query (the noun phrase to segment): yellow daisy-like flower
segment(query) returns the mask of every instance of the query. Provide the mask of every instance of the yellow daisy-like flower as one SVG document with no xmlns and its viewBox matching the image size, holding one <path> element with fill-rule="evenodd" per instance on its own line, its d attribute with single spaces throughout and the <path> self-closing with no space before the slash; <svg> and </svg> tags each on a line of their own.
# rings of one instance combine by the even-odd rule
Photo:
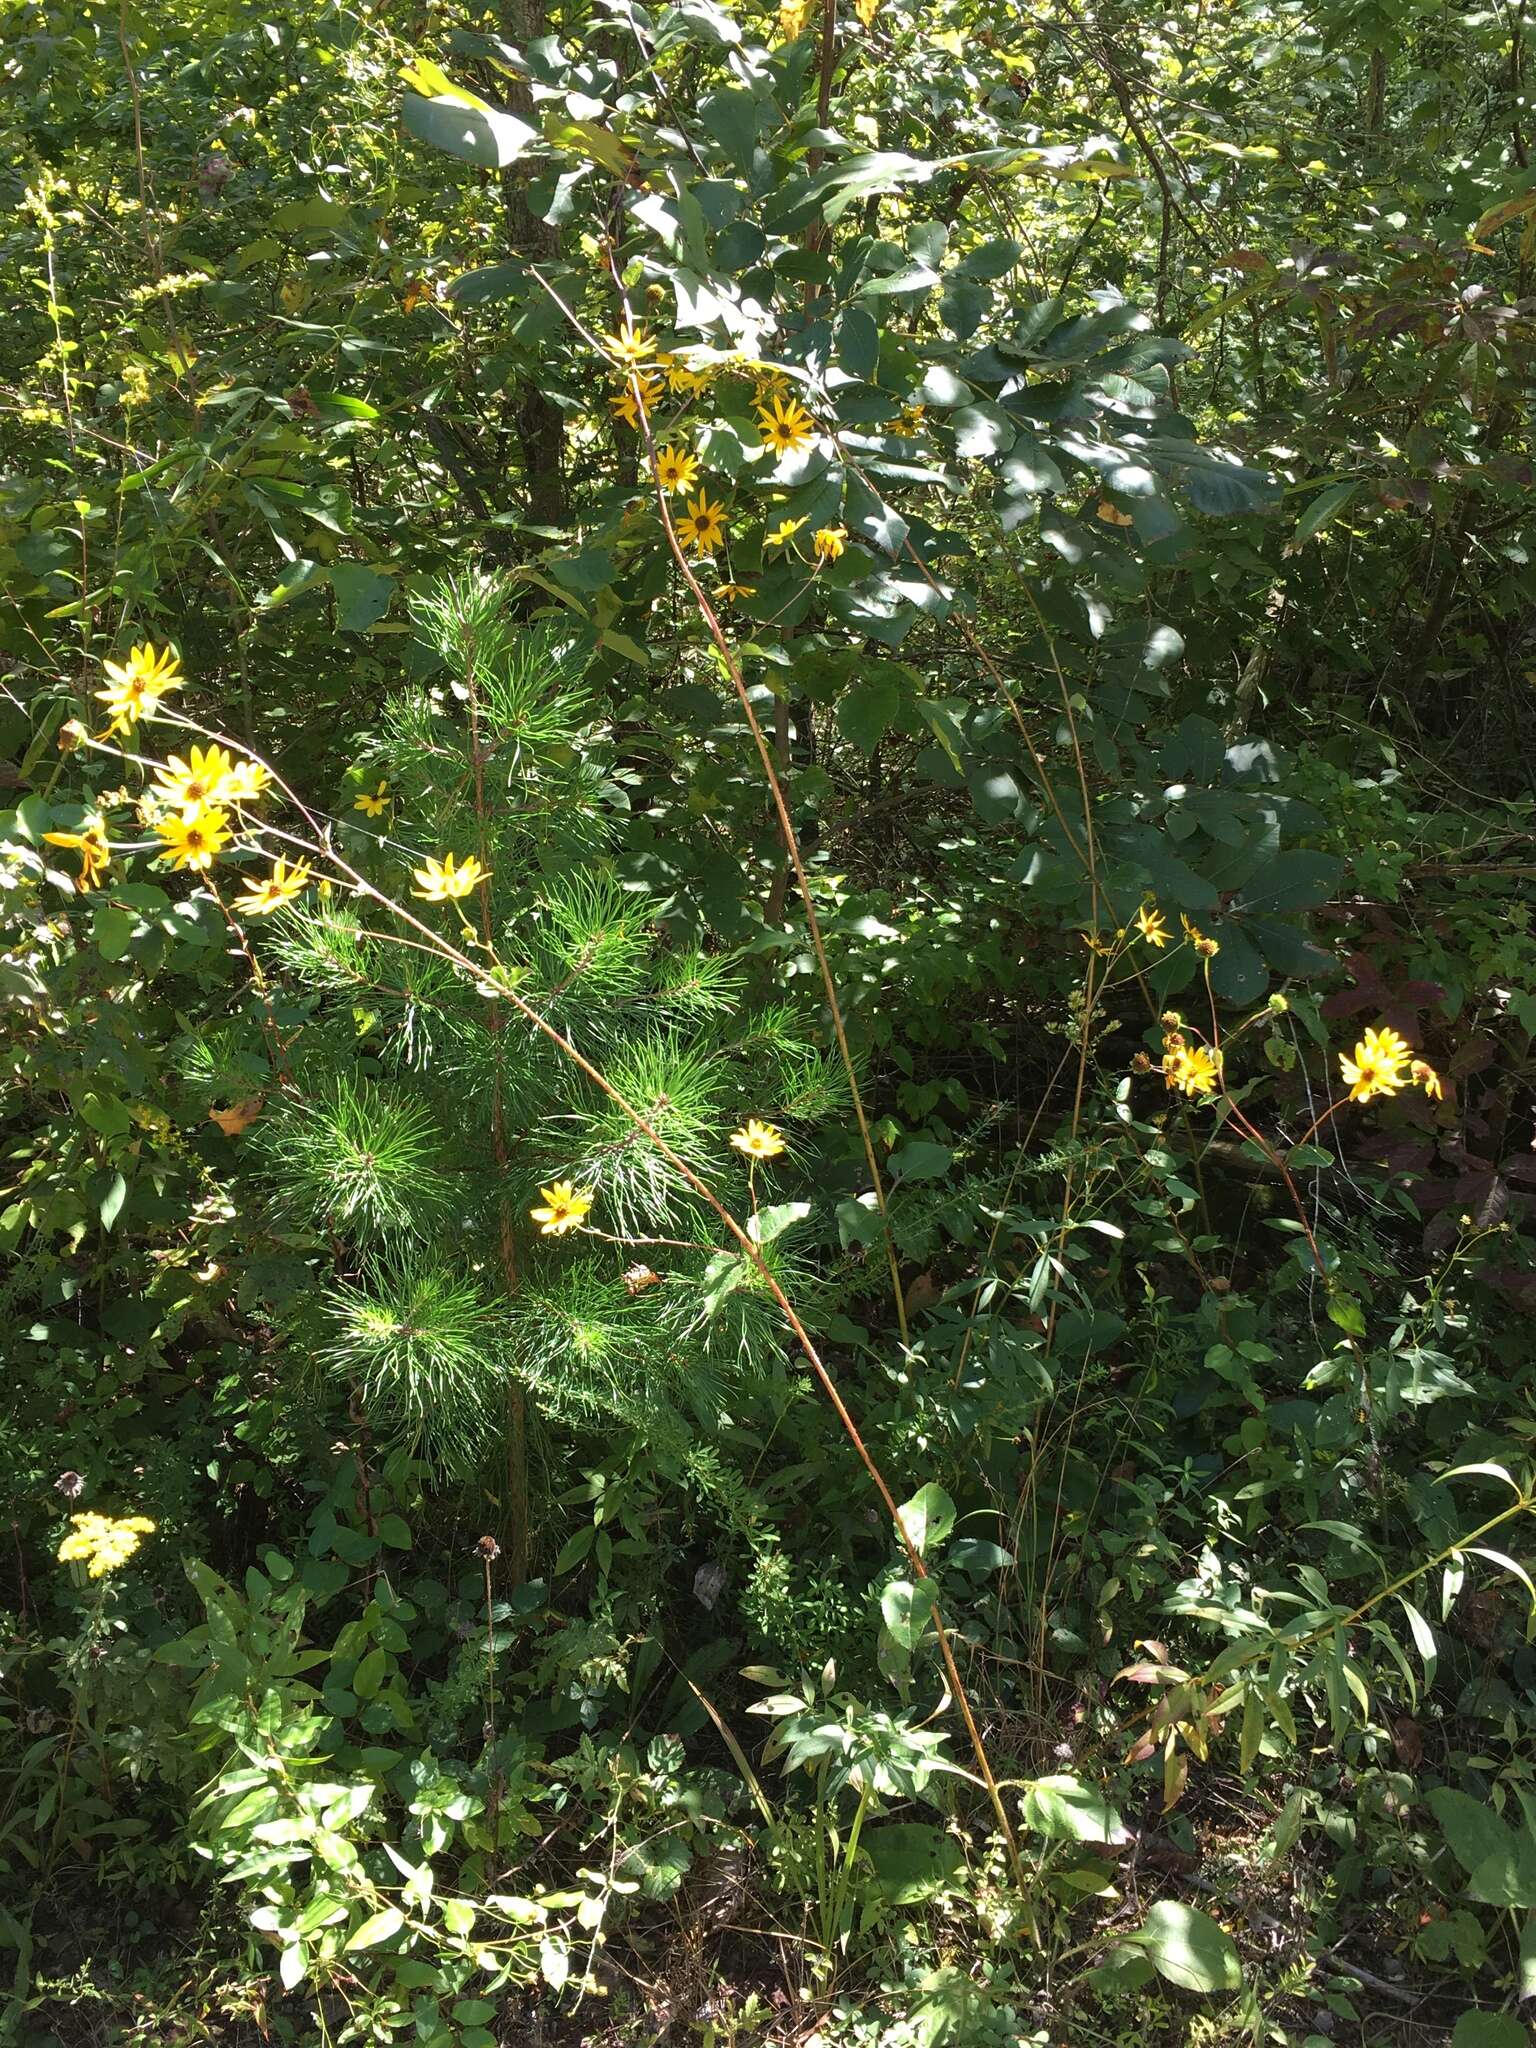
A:
<svg viewBox="0 0 1536 2048">
<path fill-rule="evenodd" d="M 1169 943 L 1170 933 L 1163 916 L 1154 903 L 1148 902 L 1138 910 L 1134 921 L 1141 936 L 1147 943 L 1160 950 Z"/>
<path fill-rule="evenodd" d="M 1197 953 L 1207 958 L 1214 957 L 1220 950 L 1219 942 L 1206 936 L 1187 916 L 1181 913 L 1181 925 L 1187 939 L 1193 946 Z"/>
<path fill-rule="evenodd" d="M 1203 1046 L 1191 1046 L 1179 1038 L 1177 1043 L 1170 1044 L 1162 1063 L 1166 1086 L 1194 1099 L 1214 1093 L 1221 1080 L 1221 1055 Z"/>
<path fill-rule="evenodd" d="M 354 800 L 353 809 L 376 818 L 386 812 L 392 799 L 388 780 L 381 780 L 373 791 L 362 791 Z"/>
<path fill-rule="evenodd" d="M 639 431 L 641 410 L 649 417 L 662 394 L 660 379 L 648 371 L 638 375 L 639 395 L 638 406 L 634 391 L 629 388 L 609 398 L 608 403 L 615 416 L 635 431 Z"/>
<path fill-rule="evenodd" d="M 785 1152 L 785 1142 L 780 1131 L 772 1124 L 754 1117 L 749 1117 L 744 1127 L 731 1135 L 730 1144 L 754 1161 L 771 1159 Z"/>
<path fill-rule="evenodd" d="M 663 491 L 670 493 L 685 492 L 692 488 L 697 481 L 699 466 L 698 458 L 692 453 L 669 444 L 658 450 L 655 464 L 657 480 Z"/>
<path fill-rule="evenodd" d="M 644 326 L 636 327 L 630 324 L 620 332 L 605 334 L 600 339 L 615 361 L 626 369 L 637 368 L 648 361 L 653 361 L 657 354 L 655 339 Z"/>
<path fill-rule="evenodd" d="M 825 565 L 835 561 L 843 555 L 847 536 L 846 527 L 836 526 L 816 530 L 813 536 L 813 552 L 818 565 Z"/>
<path fill-rule="evenodd" d="M 1084 930 L 1078 934 L 1088 950 L 1097 957 L 1107 959 L 1112 957 L 1112 947 L 1095 932 Z"/>
<path fill-rule="evenodd" d="M 728 581 L 717 588 L 714 594 L 719 603 L 729 604 L 739 599 L 755 596 L 757 587 Z"/>
<path fill-rule="evenodd" d="M 192 746 L 187 760 L 173 754 L 165 764 L 156 768 L 154 793 L 160 801 L 189 814 L 224 800 L 227 781 L 234 768 L 233 756 L 217 744 L 205 748 Z"/>
<path fill-rule="evenodd" d="M 80 832 L 44 833 L 45 843 L 79 852 L 81 859 L 81 869 L 77 887 L 82 892 L 95 887 L 99 878 L 105 874 L 110 864 L 110 851 L 103 821 L 98 817 L 91 817 L 84 822 Z"/>
<path fill-rule="evenodd" d="M 912 438 L 922 431 L 926 408 L 921 402 L 904 406 L 899 416 L 885 427 L 885 431 L 889 435 L 901 438 Z"/>
<path fill-rule="evenodd" d="M 793 398 L 775 397 L 769 403 L 758 408 L 759 433 L 763 443 L 780 455 L 796 452 L 816 439 L 816 425 L 810 414 Z"/>
<path fill-rule="evenodd" d="M 708 389 L 711 377 L 707 371 L 695 370 L 674 354 L 663 352 L 656 357 L 656 364 L 664 375 L 668 389 L 683 396 L 698 396 Z"/>
<path fill-rule="evenodd" d="M 225 778 L 220 795 L 222 802 L 237 806 L 258 801 L 268 793 L 272 784 L 271 774 L 264 764 L 250 759 L 236 760 Z"/>
<path fill-rule="evenodd" d="M 785 519 L 772 531 L 765 534 L 763 544 L 764 548 L 787 544 L 809 522 L 805 516 L 797 519 Z"/>
<path fill-rule="evenodd" d="M 155 829 L 165 844 L 165 854 L 173 868 L 206 872 L 230 841 L 227 813 L 215 807 L 202 806 L 195 810 L 185 811 L 157 821 Z"/>
<path fill-rule="evenodd" d="M 687 501 L 687 513 L 675 522 L 677 534 L 686 547 L 699 554 L 712 553 L 723 544 L 726 533 L 724 502 L 709 500 L 707 492 L 701 491 L 697 497 Z"/>
<path fill-rule="evenodd" d="M 809 25 L 815 0 L 780 0 L 778 11 L 778 22 L 781 35 L 787 40 L 792 41 L 805 33 Z"/>
<path fill-rule="evenodd" d="M 443 901 L 461 899 L 469 894 L 490 874 L 475 856 L 469 856 L 457 867 L 454 856 L 450 851 L 440 861 L 429 857 L 424 867 L 412 871 L 414 878 L 422 887 L 412 891 L 413 896 L 429 901 Z"/>
<path fill-rule="evenodd" d="M 278 857 L 269 875 L 251 884 L 234 899 L 234 908 L 248 915 L 259 916 L 270 914 L 296 898 L 308 885 L 311 879 L 311 868 L 302 861 L 289 868 L 283 858 Z"/>
<path fill-rule="evenodd" d="M 1427 1062 L 1416 1059 L 1411 1063 L 1410 1072 L 1412 1080 L 1424 1089 L 1425 1094 L 1432 1099 L 1443 1099 L 1443 1082 L 1436 1070 Z"/>
<path fill-rule="evenodd" d="M 111 713 L 107 730 L 110 734 L 126 734 L 141 718 L 154 717 L 163 694 L 182 686 L 179 658 L 172 649 L 156 650 L 150 642 L 133 647 L 126 663 L 103 663 L 108 687 L 96 693 Z"/>
<path fill-rule="evenodd" d="M 866 30 L 872 27 L 880 8 L 881 0 L 854 0 L 854 11 L 862 27 Z"/>
<path fill-rule="evenodd" d="M 98 1579 L 118 1569 L 131 1558 L 140 1546 L 142 1538 L 154 1532 L 156 1524 L 145 1516 L 111 1517 L 88 1511 L 71 1516 L 71 1532 L 63 1538 L 56 1554 L 60 1562 L 85 1562 L 89 1578 Z"/>
<path fill-rule="evenodd" d="M 1406 1085 L 1412 1050 L 1403 1038 L 1389 1026 L 1367 1028 L 1352 1055 L 1340 1053 L 1339 1058 L 1342 1076 L 1349 1089 L 1349 1099 L 1363 1104 L 1379 1096 L 1392 1096 Z"/>
<path fill-rule="evenodd" d="M 571 1181 L 561 1181 L 539 1189 L 544 1205 L 532 1207 L 530 1217 L 540 1225 L 541 1234 L 559 1236 L 581 1225 L 593 1206 L 594 1196 L 592 1190 L 578 1190 Z"/>
</svg>

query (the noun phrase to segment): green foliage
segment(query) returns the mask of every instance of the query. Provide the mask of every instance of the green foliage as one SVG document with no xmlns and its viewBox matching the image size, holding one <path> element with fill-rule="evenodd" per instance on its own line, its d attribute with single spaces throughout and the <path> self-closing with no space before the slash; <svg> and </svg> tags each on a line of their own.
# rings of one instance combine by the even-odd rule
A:
<svg viewBox="0 0 1536 2048">
<path fill-rule="evenodd" d="M 0 1045 L 8 1087 L 0 1200 L 10 1513 L 0 1711 L 0 2034 L 463 2043 L 551 2035 L 894 2048 L 1084 2041 L 1394 2040 L 1425 2015 L 1460 2048 L 1515 2039 L 1536 1984 L 1532 1066 L 1530 186 L 1519 14 L 1236 5 L 1054 15 L 943 2 L 502 12 L 402 24 L 305 0 L 271 20 L 201 0 L 165 16 L 17 3 L 6 12 L 0 548 Z M 209 866 L 178 864 L 175 778 L 195 745 L 242 762 Z M 159 700 L 107 733 L 103 686 L 146 640 L 182 664 Z M 71 1512 L 154 1524 L 97 1577 L 65 1546 Z M 1340 1061 L 1381 1028 L 1403 1035 L 1365 1099 Z"/>
</svg>

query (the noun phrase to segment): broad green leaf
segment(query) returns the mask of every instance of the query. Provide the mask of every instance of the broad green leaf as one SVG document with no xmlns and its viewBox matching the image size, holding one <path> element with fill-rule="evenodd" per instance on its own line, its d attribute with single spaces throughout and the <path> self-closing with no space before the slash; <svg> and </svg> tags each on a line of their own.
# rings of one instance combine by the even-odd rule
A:
<svg viewBox="0 0 1536 2048">
<path fill-rule="evenodd" d="M 392 1906 L 377 1911 L 362 1922 L 346 1940 L 345 1949 L 349 1952 L 376 1946 L 394 1937 L 405 1926 L 405 1914 L 397 1908 Z"/>
<path fill-rule="evenodd" d="M 955 1838 L 936 1825 L 915 1822 L 890 1824 L 866 1830 L 862 1843 L 874 1869 L 876 1889 L 883 1898 L 896 1905 L 916 1905 L 956 1886 L 964 1876 L 964 1857 Z"/>
<path fill-rule="evenodd" d="M 1031 1781 L 1024 1790 L 1022 1813 L 1026 1826 L 1051 1838 L 1117 1846 L 1129 1840 L 1129 1833 L 1118 1811 L 1109 1804 L 1097 1789 L 1070 1774 L 1057 1774 Z"/>
<path fill-rule="evenodd" d="M 1152 1907 L 1142 1928 L 1126 1940 L 1142 1948 L 1164 1978 L 1186 1990 L 1205 1993 L 1232 1992 L 1242 1987 L 1242 1973 L 1238 1951 L 1232 1938 L 1210 1915 L 1175 1900 L 1161 1900 Z"/>
<path fill-rule="evenodd" d="M 482 168 L 501 169 L 517 161 L 539 137 L 537 129 L 512 114 L 483 105 L 474 106 L 444 97 L 427 98 L 409 90 L 404 97 L 403 116 L 406 129 L 417 139 Z"/>
<path fill-rule="evenodd" d="M 908 1540 L 919 1557 L 927 1561 L 931 1550 L 942 1544 L 953 1529 L 958 1514 L 954 1502 L 941 1486 L 931 1482 L 922 1487 L 896 1510 Z"/>
</svg>

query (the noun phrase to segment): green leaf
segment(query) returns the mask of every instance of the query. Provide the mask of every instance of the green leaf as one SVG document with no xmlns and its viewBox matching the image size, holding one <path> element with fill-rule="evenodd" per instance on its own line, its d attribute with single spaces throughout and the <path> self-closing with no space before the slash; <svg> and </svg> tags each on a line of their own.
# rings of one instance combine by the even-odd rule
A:
<svg viewBox="0 0 1536 2048">
<path fill-rule="evenodd" d="M 1304 542 L 1337 517 L 1360 488 L 1358 479 L 1328 485 L 1304 510 L 1296 523 L 1295 542 Z"/>
<path fill-rule="evenodd" d="M 81 1121 L 102 1135 L 111 1138 L 125 1135 L 131 1128 L 131 1114 L 125 1105 L 115 1096 L 93 1088 L 85 1090 L 76 1098 L 75 1107 Z"/>
<path fill-rule="evenodd" d="M 880 1595 L 881 1612 L 886 1628 L 898 1646 L 908 1654 L 915 1649 L 926 1628 L 935 1604 L 935 1590 L 929 1580 L 910 1581 L 897 1579 L 887 1583 Z"/>
<path fill-rule="evenodd" d="M 115 904 L 101 903 L 93 907 L 92 936 L 97 949 L 103 959 L 109 962 L 119 961 L 126 956 L 136 921 L 129 912 Z"/>
<path fill-rule="evenodd" d="M 402 1517 L 391 1513 L 381 1517 L 378 1524 L 378 1533 L 383 1543 L 400 1550 L 411 1550 L 413 1541 L 411 1530 Z"/>
<path fill-rule="evenodd" d="M 699 118 L 712 137 L 719 143 L 734 166 L 745 173 L 750 171 L 755 150 L 762 104 L 754 94 L 740 89 L 719 89 L 705 96 L 698 104 Z"/>
<path fill-rule="evenodd" d="M 1455 1858 L 1468 1874 L 1468 1894 L 1486 1904 L 1520 1908 L 1536 1908 L 1536 1844 L 1527 1833 L 1516 1834 L 1480 1801 L 1452 1787 L 1441 1786 L 1427 1794 L 1427 1801 Z"/>
<path fill-rule="evenodd" d="M 874 673 L 856 682 L 837 702 L 835 714 L 837 724 L 846 739 L 869 755 L 899 714 L 904 694 L 899 683 L 891 673 Z"/>
<path fill-rule="evenodd" d="M 106 1231 L 111 1231 L 122 1210 L 127 1195 L 127 1182 L 121 1172 L 115 1172 L 100 1201 L 99 1210 L 102 1226 Z"/>
<path fill-rule="evenodd" d="M 875 1874 L 875 1888 L 891 1904 L 908 1905 L 920 1903 L 958 1885 L 964 1874 L 964 1859 L 958 1842 L 940 1827 L 924 1823 L 896 1823 L 869 1829 L 862 1840 Z"/>
<path fill-rule="evenodd" d="M 394 1937 L 405 1926 L 405 1914 L 397 1908 L 388 1906 L 365 1919 L 350 1935 L 345 1944 L 346 1951 L 350 1952 L 375 1946 Z"/>
<path fill-rule="evenodd" d="M 1126 1939 L 1145 1951 L 1161 1975 L 1181 1988 L 1201 1993 L 1230 1992 L 1240 1989 L 1243 1972 L 1234 1940 L 1210 1916 L 1179 1901 L 1163 1900 L 1152 1907 L 1142 1928 Z"/>
<path fill-rule="evenodd" d="M 948 1172 L 955 1157 L 950 1148 L 929 1140 L 913 1139 L 891 1154 L 889 1168 L 893 1180 L 898 1182 L 940 1177 Z"/>
<path fill-rule="evenodd" d="M 954 1502 L 942 1486 L 929 1482 L 897 1509 L 901 1525 L 918 1556 L 927 1561 L 930 1546 L 941 1545 L 953 1529 L 958 1514 Z"/>
<path fill-rule="evenodd" d="M 363 632 L 387 613 L 394 590 L 393 580 L 364 565 L 338 561 L 331 566 L 331 580 L 337 601 L 337 626 L 340 631 Z"/>
<path fill-rule="evenodd" d="M 501 169 L 517 161 L 539 137 L 537 129 L 512 114 L 487 107 L 474 107 L 442 97 L 427 98 L 408 90 L 404 98 L 403 115 L 405 127 L 417 139 L 482 168 Z"/>
<path fill-rule="evenodd" d="M 1452 2034 L 1450 2048 L 1530 2048 L 1531 2036 L 1527 2027 L 1513 2015 L 1472 2008 L 1460 2016 Z"/>
<path fill-rule="evenodd" d="M 1130 1836 L 1120 1815 L 1095 1788 L 1070 1774 L 1057 1774 L 1032 1781 L 1026 1788 L 1021 1808 L 1026 1826 L 1053 1839 L 1112 1845 L 1124 1844 Z"/>
</svg>

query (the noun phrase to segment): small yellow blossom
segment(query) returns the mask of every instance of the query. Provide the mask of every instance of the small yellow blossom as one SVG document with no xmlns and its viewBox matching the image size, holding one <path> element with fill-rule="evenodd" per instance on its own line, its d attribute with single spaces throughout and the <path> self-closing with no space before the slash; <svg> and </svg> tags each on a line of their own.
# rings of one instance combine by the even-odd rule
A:
<svg viewBox="0 0 1536 2048">
<path fill-rule="evenodd" d="M 1215 956 L 1220 950 L 1219 942 L 1206 936 L 1185 914 L 1181 913 L 1181 925 L 1187 939 L 1198 953 L 1207 958 Z"/>
<path fill-rule="evenodd" d="M 207 871 L 215 858 L 228 845 L 230 838 L 227 814 L 216 807 L 202 806 L 193 811 L 185 811 L 157 821 L 155 829 L 165 843 L 165 854 L 173 868 Z"/>
<path fill-rule="evenodd" d="M 187 815 L 224 800 L 226 785 L 234 766 L 233 756 L 218 744 L 203 748 L 193 745 L 186 761 L 175 754 L 155 770 L 155 796 Z"/>
<path fill-rule="evenodd" d="M 126 663 L 104 662 L 108 687 L 96 693 L 111 713 L 107 731 L 113 734 L 127 734 L 140 718 L 154 717 L 162 695 L 181 686 L 179 658 L 171 649 L 157 650 L 148 641 L 132 649 Z"/>
<path fill-rule="evenodd" d="M 362 791 L 354 800 L 353 809 L 375 818 L 385 813 L 391 800 L 390 786 L 387 780 L 381 780 L 373 791 Z"/>
<path fill-rule="evenodd" d="M 1443 1082 L 1437 1071 L 1428 1063 L 1422 1060 L 1416 1059 L 1411 1063 L 1410 1072 L 1412 1080 L 1423 1088 L 1426 1095 L 1435 1100 L 1443 1099 Z"/>
<path fill-rule="evenodd" d="M 921 402 L 904 406 L 897 418 L 889 423 L 885 430 L 887 434 L 901 438 L 913 438 L 922 431 L 926 408 Z"/>
<path fill-rule="evenodd" d="M 130 1559 L 140 1546 L 143 1537 L 154 1532 L 156 1524 L 144 1516 L 114 1517 L 89 1512 L 71 1515 L 71 1533 L 64 1536 L 56 1554 L 61 1562 L 85 1562 L 89 1578 L 98 1579 L 116 1570 Z"/>
<path fill-rule="evenodd" d="M 592 1190 L 578 1190 L 571 1181 L 561 1181 L 539 1189 L 544 1204 L 530 1209 L 531 1219 L 540 1224 L 541 1234 L 560 1236 L 582 1224 L 593 1205 L 594 1196 Z"/>
<path fill-rule="evenodd" d="M 657 353 L 655 341 L 647 328 L 627 324 L 622 331 L 601 336 L 603 344 L 615 361 L 626 369 L 635 368 L 655 358 Z"/>
<path fill-rule="evenodd" d="M 1097 957 L 1107 959 L 1112 957 L 1112 947 L 1095 932 L 1084 930 L 1079 935 L 1088 950 Z"/>
<path fill-rule="evenodd" d="M 1349 1089 L 1349 1099 L 1363 1104 L 1379 1096 L 1390 1096 L 1405 1087 L 1411 1052 L 1406 1041 L 1389 1026 L 1367 1028 L 1352 1056 L 1340 1053 L 1339 1058 L 1342 1076 Z"/>
<path fill-rule="evenodd" d="M 456 866 L 454 855 L 449 851 L 440 861 L 429 857 L 424 867 L 412 871 L 414 878 L 422 886 L 412 892 L 413 896 L 429 901 L 442 901 L 460 899 L 469 895 L 490 873 L 475 856 L 467 856 L 461 865 Z"/>
<path fill-rule="evenodd" d="M 764 444 L 780 455 L 795 452 L 811 443 L 816 438 L 816 426 L 811 416 L 796 399 L 776 396 L 758 408 L 759 433 Z"/>
<path fill-rule="evenodd" d="M 661 396 L 661 383 L 659 378 L 649 372 L 638 373 L 639 399 L 638 406 L 633 388 L 629 388 L 609 398 L 608 403 L 614 415 L 638 433 L 642 409 L 648 417 Z"/>
<path fill-rule="evenodd" d="M 271 788 L 272 778 L 265 764 L 251 759 L 236 760 L 225 779 L 220 794 L 221 800 L 227 804 L 241 805 L 256 802 L 267 794 Z"/>
<path fill-rule="evenodd" d="M 43 834 L 45 842 L 69 850 L 78 851 L 82 860 L 78 886 L 81 892 L 95 887 L 99 878 L 106 873 L 110 862 L 110 851 L 101 817 L 94 816 L 84 821 L 81 831 Z"/>
<path fill-rule="evenodd" d="M 234 908 L 246 914 L 256 916 L 267 915 L 295 899 L 308 885 L 311 878 L 311 868 L 301 860 L 290 869 L 280 856 L 275 862 L 269 875 L 251 884 L 234 899 Z"/>
<path fill-rule="evenodd" d="M 1202 1097 L 1214 1093 L 1221 1080 L 1221 1058 L 1219 1052 L 1200 1046 L 1191 1046 L 1181 1040 L 1168 1046 L 1162 1064 L 1166 1087 L 1194 1098 Z"/>
<path fill-rule="evenodd" d="M 675 522 L 678 536 L 688 548 L 699 554 L 713 553 L 724 542 L 726 532 L 724 503 L 719 501 L 711 501 L 704 490 L 697 497 L 687 501 L 687 513 Z"/>
<path fill-rule="evenodd" d="M 816 530 L 813 536 L 813 551 L 818 564 L 823 565 L 836 561 L 844 554 L 847 535 L 847 529 L 840 525 Z"/>
<path fill-rule="evenodd" d="M 755 596 L 757 587 L 733 582 L 728 582 L 720 585 L 713 594 L 720 603 L 729 604 L 739 599 Z"/>
<path fill-rule="evenodd" d="M 694 369 L 670 352 L 663 352 L 655 358 L 657 368 L 663 373 L 669 390 L 687 397 L 698 396 L 708 389 L 710 377 L 708 372 Z"/>
<path fill-rule="evenodd" d="M 754 1161 L 776 1158 L 785 1151 L 785 1142 L 777 1126 L 754 1117 L 749 1117 L 744 1127 L 731 1135 L 730 1144 Z"/>
<path fill-rule="evenodd" d="M 879 12 L 881 0 L 854 0 L 854 11 L 862 27 L 866 30 L 871 28 Z"/>
<path fill-rule="evenodd" d="M 765 534 L 763 544 L 765 548 L 787 544 L 809 521 L 805 516 L 797 519 L 785 519 L 771 532 Z"/>
<path fill-rule="evenodd" d="M 813 12 L 814 0 L 780 0 L 778 11 L 778 22 L 781 35 L 790 42 L 807 32 Z"/>
<path fill-rule="evenodd" d="M 1170 934 L 1163 916 L 1154 903 L 1148 902 L 1138 910 L 1134 921 L 1142 938 L 1156 949 L 1163 949 L 1169 942 Z"/>
<path fill-rule="evenodd" d="M 656 456 L 656 476 L 660 487 L 668 493 L 687 492 L 697 481 L 699 461 L 692 453 L 669 444 L 660 449 Z"/>
</svg>

